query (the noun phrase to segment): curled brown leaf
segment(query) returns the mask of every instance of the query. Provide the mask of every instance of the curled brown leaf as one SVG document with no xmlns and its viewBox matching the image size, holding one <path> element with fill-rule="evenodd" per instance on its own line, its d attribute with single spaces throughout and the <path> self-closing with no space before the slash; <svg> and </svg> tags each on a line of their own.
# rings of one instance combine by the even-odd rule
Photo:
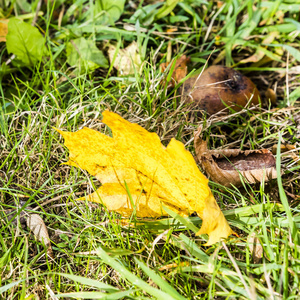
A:
<svg viewBox="0 0 300 300">
<path fill-rule="evenodd" d="M 277 178 L 276 166 L 276 162 L 274 157 L 270 151 L 266 149 L 256 150 L 251 150 L 243 151 L 239 149 L 209 150 L 207 147 L 207 142 L 202 140 L 199 136 L 201 129 L 199 129 L 194 136 L 195 151 L 200 164 L 210 179 L 224 186 L 229 187 L 232 185 L 238 187 L 243 185 L 243 181 L 247 183 L 251 184 Z"/>
</svg>

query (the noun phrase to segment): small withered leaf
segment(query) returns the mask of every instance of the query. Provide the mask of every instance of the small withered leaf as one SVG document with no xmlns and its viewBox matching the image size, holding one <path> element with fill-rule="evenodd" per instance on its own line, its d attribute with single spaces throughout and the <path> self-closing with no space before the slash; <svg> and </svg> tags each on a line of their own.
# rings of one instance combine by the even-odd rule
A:
<svg viewBox="0 0 300 300">
<path fill-rule="evenodd" d="M 181 80 L 186 77 L 188 72 L 187 65 L 190 61 L 190 57 L 188 57 L 185 55 L 184 55 L 179 58 L 176 61 L 173 73 L 172 72 L 171 80 L 169 84 L 169 87 L 174 88 L 180 81 Z M 163 73 L 166 70 L 169 64 L 170 63 L 163 63 L 160 65 L 160 69 Z"/>
<path fill-rule="evenodd" d="M 27 225 L 33 233 L 38 240 L 44 244 L 47 248 L 47 254 L 52 258 L 53 258 L 53 254 L 51 244 L 50 238 L 49 237 L 48 230 L 43 220 L 39 214 L 28 214 L 26 221 Z"/>
</svg>

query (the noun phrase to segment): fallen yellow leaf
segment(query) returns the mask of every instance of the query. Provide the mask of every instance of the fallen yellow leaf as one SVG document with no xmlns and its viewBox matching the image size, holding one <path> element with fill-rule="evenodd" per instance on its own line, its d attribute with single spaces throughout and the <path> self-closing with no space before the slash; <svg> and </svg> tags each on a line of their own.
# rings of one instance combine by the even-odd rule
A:
<svg viewBox="0 0 300 300">
<path fill-rule="evenodd" d="M 6 36 L 8 32 L 8 21 L 10 20 L 6 19 L 0 19 L 0 42 L 6 42 Z"/>
<path fill-rule="evenodd" d="M 184 147 L 182 143 L 173 138 L 166 148 L 161 143 L 157 134 L 149 132 L 138 125 L 128 122 L 115 113 L 103 111 L 103 123 L 109 126 L 113 134 L 113 138 L 91 129 L 85 128 L 75 132 L 66 132 L 56 129 L 65 138 L 65 144 L 70 153 L 68 165 L 79 167 L 86 170 L 103 184 L 97 191 L 87 197 L 87 200 L 104 204 L 107 208 L 128 217 L 134 212 L 139 217 L 159 217 L 166 214 L 162 207 L 165 206 L 183 216 L 187 216 L 195 211 L 203 221 L 202 226 L 198 234 L 209 234 L 208 246 L 217 242 L 222 238 L 226 238 L 233 233 L 212 194 L 208 186 L 208 180 L 199 170 L 192 156 Z"/>
</svg>

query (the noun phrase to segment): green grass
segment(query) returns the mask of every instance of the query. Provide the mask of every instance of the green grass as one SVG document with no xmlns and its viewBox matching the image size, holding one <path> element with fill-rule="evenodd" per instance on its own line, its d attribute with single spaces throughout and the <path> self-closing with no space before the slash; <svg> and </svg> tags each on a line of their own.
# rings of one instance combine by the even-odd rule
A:
<svg viewBox="0 0 300 300">
<path fill-rule="evenodd" d="M 292 70 L 299 65 L 299 0 L 265 1 L 180 1 L 165 17 L 160 6 L 150 1 L 127 1 L 120 19 L 112 26 L 101 24 L 93 17 L 97 10 L 91 1 L 57 1 L 53 9 L 51 2 L 42 3 L 36 25 L 45 37 L 49 57 L 34 65 L 21 67 L 8 62 L 12 55 L 7 52 L 5 43 L 0 43 L 0 216 L 0 299 L 56 299 L 53 297 L 87 299 L 297 299 L 300 292 L 300 243 L 299 239 L 300 217 L 299 150 L 300 136 L 299 73 Z M 75 200 L 92 192 L 101 184 L 96 179 L 82 170 L 61 164 L 69 159 L 62 139 L 53 127 L 68 131 L 75 131 L 86 126 L 110 135 L 110 130 L 103 126 L 101 113 L 106 109 L 116 112 L 124 118 L 158 134 L 165 146 L 173 136 L 183 142 L 194 155 L 193 134 L 199 125 L 203 125 L 202 138 L 209 138 L 210 148 L 271 149 L 274 145 L 293 144 L 296 160 L 286 153 L 276 152 L 278 179 L 270 182 L 239 188 L 226 188 L 210 181 L 210 186 L 229 223 L 239 235 L 209 247 L 203 246 L 208 237 L 194 235 L 202 221 L 196 216 L 181 218 L 170 211 L 170 217 L 156 220 L 132 218 L 128 224 L 117 214 L 108 211 L 100 205 Z M 191 57 L 189 73 L 202 68 L 206 62 L 210 65 L 217 60 L 224 65 L 233 66 L 254 80 L 263 96 L 268 87 L 276 90 L 277 104 L 272 106 L 263 100 L 263 109 L 259 112 L 252 110 L 231 114 L 225 117 L 203 115 L 195 108 L 181 102 L 178 87 L 169 91 L 160 85 L 163 79 L 169 80 L 168 73 L 160 74 L 159 65 L 167 60 L 169 43 L 172 47 L 171 58 L 184 53 Z M 106 42 L 113 41 L 123 48 L 133 41 L 137 41 L 144 62 L 142 72 L 123 77 L 112 67 L 82 74 L 77 73 L 67 63 L 66 46 L 68 42 L 82 36 L 92 39 L 106 56 Z M 47 256 L 47 250 L 19 220 L 23 212 L 40 214 L 46 224 L 52 243 L 54 258 Z M 37 1 L 31 4 L 24 1 L 20 4 L 0 0 L 0 18 L 26 14 L 30 25 L 37 8 Z M 263 249 L 263 257 L 256 262 L 251 249 L 250 237 L 254 232 Z M 246 64 L 239 62 L 260 50 L 265 52 L 264 60 Z M 269 46 L 261 43 L 273 31 L 277 32 L 276 38 Z M 9 208 L 17 212 L 15 220 L 7 218 Z M 165 31 L 174 25 L 179 30 L 171 35 Z M 128 31 L 128 24 L 137 26 L 137 31 Z M 138 24 L 133 16 L 141 13 Z"/>
</svg>

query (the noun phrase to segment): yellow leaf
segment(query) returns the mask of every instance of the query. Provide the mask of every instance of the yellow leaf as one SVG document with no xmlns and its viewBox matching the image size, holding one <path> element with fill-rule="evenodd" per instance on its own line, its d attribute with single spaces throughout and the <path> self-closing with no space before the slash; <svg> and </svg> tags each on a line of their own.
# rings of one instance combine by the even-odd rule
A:
<svg viewBox="0 0 300 300">
<path fill-rule="evenodd" d="M 6 19 L 0 19 L 0 42 L 6 42 L 6 36 L 8 32 L 8 21 L 10 20 Z"/>
<path fill-rule="evenodd" d="M 182 143 L 173 138 L 166 148 L 161 143 L 157 134 L 149 132 L 138 125 L 129 122 L 114 113 L 105 110 L 103 121 L 112 130 L 113 138 L 91 129 L 85 128 L 75 132 L 65 132 L 57 130 L 64 137 L 66 146 L 70 152 L 68 165 L 79 167 L 86 170 L 103 184 L 97 191 L 87 197 L 87 200 L 102 203 L 110 210 L 115 211 L 127 217 L 135 212 L 138 217 L 159 217 L 166 214 L 161 205 L 163 205 L 183 216 L 196 212 L 203 221 L 202 227 L 197 234 L 209 234 L 208 246 L 217 242 L 222 238 L 226 238 L 233 233 L 212 194 L 208 186 L 208 180 L 199 170 L 192 156 L 184 147 Z"/>
</svg>

